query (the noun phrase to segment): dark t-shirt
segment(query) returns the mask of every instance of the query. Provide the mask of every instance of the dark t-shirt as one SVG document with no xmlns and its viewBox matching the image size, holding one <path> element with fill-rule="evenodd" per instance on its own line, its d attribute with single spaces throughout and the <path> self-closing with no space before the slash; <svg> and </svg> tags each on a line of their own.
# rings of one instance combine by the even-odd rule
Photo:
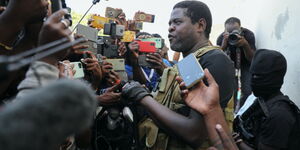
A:
<svg viewBox="0 0 300 150">
<path fill-rule="evenodd" d="M 220 50 L 211 50 L 202 56 L 199 61 L 203 69 L 208 68 L 208 69 L 216 81 L 219 87 L 220 95 L 220 103 L 223 109 L 224 108 L 225 108 L 233 93 L 234 89 L 234 67 L 232 62 L 224 52 Z"/>
<path fill-rule="evenodd" d="M 255 41 L 255 37 L 253 32 L 248 29 L 244 28 L 240 28 L 242 29 L 242 34 L 248 42 L 250 46 L 254 51 L 256 50 Z M 236 64 L 236 46 L 235 46 L 228 44 L 228 49 L 224 51 L 227 53 L 229 52 L 231 60 L 235 62 Z M 251 62 L 246 59 L 245 54 L 242 48 L 241 51 L 241 67 L 249 67 L 251 63 Z M 221 46 L 222 45 L 223 37 L 224 32 L 218 37 L 217 41 L 217 45 Z"/>
<path fill-rule="evenodd" d="M 269 112 L 269 117 L 262 121 L 261 126 L 261 127 L 258 132 L 258 138 L 256 139 L 256 143 L 260 142 L 265 145 L 271 147 L 278 149 L 287 149 L 289 140 L 298 140 L 296 139 L 292 139 L 290 138 L 294 127 L 296 122 L 295 116 L 291 107 L 288 103 L 283 101 L 284 100 L 277 100 L 269 105 L 267 101 L 267 104 Z"/>
</svg>

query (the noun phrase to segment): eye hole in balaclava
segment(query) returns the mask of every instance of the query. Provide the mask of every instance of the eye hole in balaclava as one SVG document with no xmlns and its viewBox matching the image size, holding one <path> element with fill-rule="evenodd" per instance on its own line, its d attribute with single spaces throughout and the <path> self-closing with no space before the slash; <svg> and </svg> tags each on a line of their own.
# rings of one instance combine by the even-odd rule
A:
<svg viewBox="0 0 300 150">
<path fill-rule="evenodd" d="M 266 97 L 271 95 L 280 91 L 282 84 L 283 84 L 284 76 L 286 72 L 287 65 L 286 60 L 282 54 L 276 51 L 271 50 L 261 49 L 262 50 L 257 50 L 253 58 L 252 63 L 250 69 L 251 75 L 252 73 L 251 80 L 251 84 L 252 90 L 255 96 L 260 97 Z"/>
</svg>

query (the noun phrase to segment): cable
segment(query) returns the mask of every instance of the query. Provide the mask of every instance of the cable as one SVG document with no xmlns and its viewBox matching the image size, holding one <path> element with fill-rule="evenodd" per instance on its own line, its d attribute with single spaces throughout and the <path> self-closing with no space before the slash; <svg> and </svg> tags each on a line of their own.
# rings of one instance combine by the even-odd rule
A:
<svg viewBox="0 0 300 150">
<path fill-rule="evenodd" d="M 99 2 L 101 1 L 99 0 L 93 0 L 93 2 L 89 9 L 88 9 L 80 20 L 77 24 L 72 31 L 73 33 L 77 28 L 78 26 L 84 18 L 94 5 L 95 5 Z"/>
</svg>

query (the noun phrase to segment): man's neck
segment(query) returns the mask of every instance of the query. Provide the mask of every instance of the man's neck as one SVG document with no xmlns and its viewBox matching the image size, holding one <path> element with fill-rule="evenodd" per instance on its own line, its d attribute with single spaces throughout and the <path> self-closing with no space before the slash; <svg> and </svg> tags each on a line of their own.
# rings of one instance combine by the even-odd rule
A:
<svg viewBox="0 0 300 150">
<path fill-rule="evenodd" d="M 203 40 L 199 40 L 199 42 L 194 45 L 194 47 L 190 50 L 184 53 L 183 52 L 183 57 L 185 57 L 190 54 L 200 49 L 201 48 L 202 48 L 209 45 L 209 40 L 207 39 Z"/>
</svg>

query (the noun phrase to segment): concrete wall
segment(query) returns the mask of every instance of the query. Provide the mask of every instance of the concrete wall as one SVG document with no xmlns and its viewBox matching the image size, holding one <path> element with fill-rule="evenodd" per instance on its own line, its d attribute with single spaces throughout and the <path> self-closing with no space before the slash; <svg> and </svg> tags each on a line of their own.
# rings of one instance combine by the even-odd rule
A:
<svg viewBox="0 0 300 150">
<path fill-rule="evenodd" d="M 230 13 L 225 13 L 228 15 L 223 19 L 223 23 L 229 16 L 236 16 L 240 18 L 242 22 L 242 26 L 251 29 L 255 34 L 256 38 L 256 42 L 257 48 L 263 48 L 277 50 L 281 52 L 287 59 L 288 65 L 287 73 L 285 77 L 285 81 L 282 90 L 285 94 L 289 95 L 292 100 L 297 103 L 298 106 L 300 106 L 300 41 L 300 1 L 298 0 L 232 0 L 227 1 L 235 4 L 227 7 L 230 9 Z M 219 26 L 217 23 L 214 27 Z M 216 30 L 220 30 L 218 27 Z"/>
</svg>

